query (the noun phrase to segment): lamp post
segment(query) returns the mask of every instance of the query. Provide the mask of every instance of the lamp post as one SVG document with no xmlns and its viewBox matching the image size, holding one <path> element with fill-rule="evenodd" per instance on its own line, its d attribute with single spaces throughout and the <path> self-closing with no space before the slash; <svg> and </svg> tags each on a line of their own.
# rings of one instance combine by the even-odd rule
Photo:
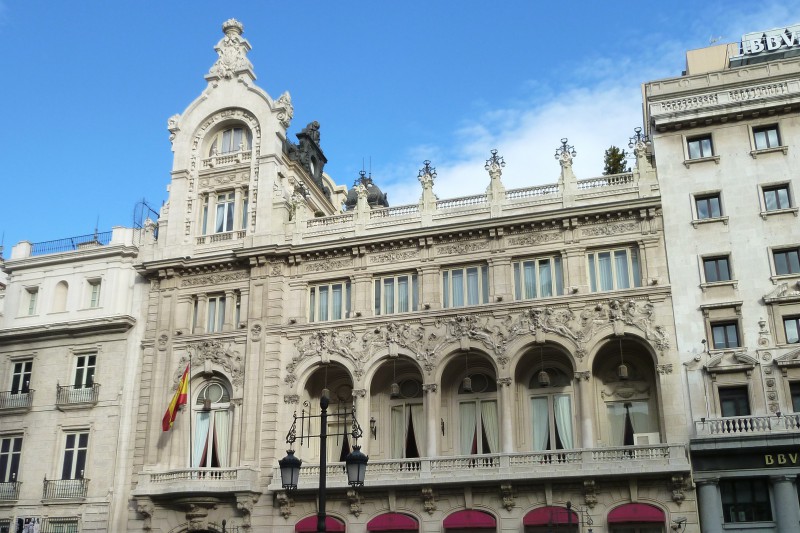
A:
<svg viewBox="0 0 800 533">
<path fill-rule="evenodd" d="M 302 446 L 304 440 L 317 436 L 320 440 L 320 470 L 318 500 L 317 527 L 318 532 L 326 532 L 326 481 L 327 467 L 328 409 L 330 402 L 330 394 L 327 388 L 322 390 L 320 401 L 320 415 L 315 415 L 302 411 L 299 418 L 295 412 L 293 423 L 285 440 L 289 445 L 287 456 L 278 461 L 281 473 L 282 485 L 285 490 L 290 491 L 297 489 L 302 460 L 294 456 L 293 445 L 298 438 L 297 433 L 297 421 L 301 420 L 301 434 L 299 438 Z M 338 420 L 346 419 L 349 414 L 352 420 L 351 430 L 333 434 L 332 436 L 344 436 L 351 435 L 354 439 L 353 449 L 345 458 L 347 476 L 349 485 L 356 487 L 363 486 L 368 458 L 355 443 L 363 434 L 362 430 L 355 417 L 355 408 L 348 410 L 337 410 L 334 414 Z M 304 422 L 313 418 L 320 418 L 320 431 L 318 435 L 303 434 Z"/>
</svg>

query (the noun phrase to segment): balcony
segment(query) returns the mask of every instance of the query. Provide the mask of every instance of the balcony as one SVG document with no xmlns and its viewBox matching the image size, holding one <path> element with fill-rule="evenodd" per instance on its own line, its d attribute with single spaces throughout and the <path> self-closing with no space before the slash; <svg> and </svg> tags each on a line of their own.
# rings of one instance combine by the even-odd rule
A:
<svg viewBox="0 0 800 533">
<path fill-rule="evenodd" d="M 24 412 L 30 410 L 32 404 L 33 390 L 31 390 L 24 392 L 16 392 L 10 391 L 0 392 L 0 413 L 5 414 Z"/>
<path fill-rule="evenodd" d="M 69 479 L 51 480 L 45 479 L 43 487 L 43 500 L 69 500 L 82 499 L 86 498 L 89 479 Z"/>
<path fill-rule="evenodd" d="M 391 487 L 457 484 L 483 482 L 489 483 L 527 481 L 533 478 L 555 480 L 584 479 L 588 477 L 615 476 L 631 477 L 631 475 L 688 472 L 690 468 L 684 444 L 656 444 L 658 445 L 632 446 L 504 454 L 498 454 L 369 461 L 367 473 L 369 486 Z M 304 465 L 301 471 L 297 490 L 317 490 L 320 470 L 318 465 Z M 327 483 L 332 488 L 344 488 L 348 485 L 343 463 L 327 465 Z M 280 471 L 276 465 L 269 491 L 282 491 Z"/>
<path fill-rule="evenodd" d="M 9 482 L 0 482 L 0 501 L 10 501 L 18 499 L 20 490 L 21 482 L 15 481 Z"/>
<path fill-rule="evenodd" d="M 165 497 L 171 497 L 181 494 L 206 495 L 245 492 L 260 493 L 257 470 L 249 467 L 230 467 L 228 468 L 191 468 L 144 472 L 139 473 L 138 482 L 133 494 L 134 496 Z"/>
<path fill-rule="evenodd" d="M 196 243 L 200 245 L 242 239 L 246 236 L 246 230 L 242 229 L 228 232 L 217 233 L 196 237 Z"/>
<path fill-rule="evenodd" d="M 252 158 L 252 151 L 248 150 L 240 150 L 240 151 L 222 154 L 214 155 L 208 158 L 202 159 L 202 169 L 204 170 L 250 162 Z"/>
<path fill-rule="evenodd" d="M 695 422 L 695 438 L 714 437 L 739 437 L 753 435 L 773 434 L 791 432 L 800 432 L 800 413 L 791 413 L 787 414 L 729 417 L 702 419 Z"/>
<path fill-rule="evenodd" d="M 63 386 L 57 385 L 56 407 L 61 410 L 66 410 L 90 407 L 94 405 L 98 402 L 100 384 L 94 383 L 90 386 Z"/>
</svg>

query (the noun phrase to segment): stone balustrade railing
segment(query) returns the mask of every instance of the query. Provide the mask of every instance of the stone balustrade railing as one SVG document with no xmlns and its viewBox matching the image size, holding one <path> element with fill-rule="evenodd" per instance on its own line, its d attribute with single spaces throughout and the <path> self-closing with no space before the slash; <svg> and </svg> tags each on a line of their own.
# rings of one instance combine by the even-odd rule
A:
<svg viewBox="0 0 800 533">
<path fill-rule="evenodd" d="M 542 185 L 516 189 L 506 191 L 506 198 L 510 200 L 514 200 L 540 196 L 545 196 L 559 193 L 559 188 L 558 184 L 545 184 L 547 185 Z"/>
<path fill-rule="evenodd" d="M 251 162 L 252 155 L 252 151 L 238 151 L 219 155 L 215 155 L 208 158 L 202 159 L 202 169 L 208 169 L 236 164 Z"/>
<path fill-rule="evenodd" d="M 482 195 L 477 195 L 441 200 L 436 201 L 436 209 L 439 210 L 449 209 L 479 205 L 487 203 L 487 194 L 480 194 Z"/>
<path fill-rule="evenodd" d="M 370 211 L 370 219 L 374 219 L 398 216 L 412 215 L 419 213 L 419 204 L 410 204 L 399 206 L 386 208 L 374 209 Z"/>
<path fill-rule="evenodd" d="M 634 183 L 634 178 L 632 173 L 625 173 L 621 174 L 615 174 L 594 178 L 579 180 L 577 182 L 577 189 L 582 190 L 591 189 L 599 187 L 619 187 L 632 184 Z"/>
<path fill-rule="evenodd" d="M 258 492 L 258 470 L 248 467 L 225 467 L 221 468 L 192 468 L 140 471 L 134 495 L 166 495 L 190 492 L 195 493 L 231 493 L 245 491 Z"/>
<path fill-rule="evenodd" d="M 800 413 L 790 413 L 786 414 L 727 417 L 702 419 L 695 422 L 695 437 L 722 437 L 729 436 L 733 437 L 746 435 L 789 432 L 790 431 L 800 433 Z"/>
</svg>

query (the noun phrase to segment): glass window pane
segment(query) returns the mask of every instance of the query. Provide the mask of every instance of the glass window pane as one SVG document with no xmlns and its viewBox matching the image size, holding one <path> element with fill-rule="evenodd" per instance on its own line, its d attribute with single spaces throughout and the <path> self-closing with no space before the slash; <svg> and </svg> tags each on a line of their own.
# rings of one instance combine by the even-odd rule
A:
<svg viewBox="0 0 800 533">
<path fill-rule="evenodd" d="M 520 270 L 520 263 L 514 263 L 513 267 L 514 273 L 514 280 L 515 300 L 519 300 L 522 299 L 521 275 Z"/>
<path fill-rule="evenodd" d="M 394 289 L 394 279 L 388 278 L 384 280 L 384 313 L 391 314 L 395 312 L 394 298 L 395 294 Z"/>
<path fill-rule="evenodd" d="M 710 216 L 716 218 L 721 216 L 720 201 L 719 197 L 716 196 L 708 198 Z"/>
<path fill-rule="evenodd" d="M 763 149 L 768 146 L 767 141 L 767 135 L 766 131 L 758 131 L 754 132 L 755 143 L 757 149 Z"/>
<path fill-rule="evenodd" d="M 705 219 L 710 217 L 709 210 L 709 204 L 708 199 L 702 198 L 696 200 L 696 204 L 697 212 L 698 219 Z"/>
<path fill-rule="evenodd" d="M 319 321 L 328 321 L 328 303 L 329 295 L 327 286 L 322 286 L 318 288 L 318 300 L 319 298 L 318 311 Z"/>
<path fill-rule="evenodd" d="M 448 271 L 444 271 L 442 275 L 443 283 L 442 281 L 443 289 L 443 307 L 446 308 L 450 307 L 449 303 L 450 301 L 450 296 L 451 288 L 449 282 L 449 275 Z"/>
<path fill-rule="evenodd" d="M 409 312 L 409 291 L 408 276 L 401 276 L 397 278 L 397 291 L 398 295 L 397 310 L 399 312 Z"/>
<path fill-rule="evenodd" d="M 611 252 L 603 252 L 597 254 L 598 262 L 598 273 L 600 290 L 603 291 L 613 290 L 613 275 L 611 259 Z"/>
<path fill-rule="evenodd" d="M 460 269 L 458 270 L 453 270 L 451 274 L 452 280 L 452 305 L 456 307 L 464 305 L 464 271 Z"/>
<path fill-rule="evenodd" d="M 382 285 L 380 279 L 374 283 L 374 311 L 376 315 L 381 315 L 381 287 Z"/>
<path fill-rule="evenodd" d="M 794 318 L 789 319 L 785 319 L 784 322 L 787 343 L 798 343 L 800 340 L 798 329 L 798 323 L 800 319 Z"/>
<path fill-rule="evenodd" d="M 774 190 L 765 190 L 764 192 L 765 206 L 768 211 L 775 210 L 778 208 L 777 202 L 777 198 L 776 194 Z"/>
<path fill-rule="evenodd" d="M 788 252 L 774 252 L 774 260 L 775 264 L 776 274 L 780 275 L 784 275 L 789 273 L 788 266 Z"/>
<path fill-rule="evenodd" d="M 417 276 L 415 273 L 412 277 L 412 311 L 418 311 L 418 285 Z"/>
<path fill-rule="evenodd" d="M 467 268 L 467 305 L 476 305 L 480 303 L 479 298 L 479 273 L 477 267 Z"/>
<path fill-rule="evenodd" d="M 614 267 L 616 275 L 616 281 L 617 289 L 625 289 L 630 287 L 630 278 L 626 251 L 614 251 L 614 257 L 615 263 Z"/>
<path fill-rule="evenodd" d="M 707 138 L 700 139 L 701 147 L 702 157 L 708 157 L 712 156 L 711 141 L 711 137 Z"/>
<path fill-rule="evenodd" d="M 563 274 L 561 261 L 561 257 L 554 258 L 555 272 L 554 271 L 556 290 L 556 295 L 563 295 Z"/>
<path fill-rule="evenodd" d="M 539 286 L 541 297 L 548 297 L 552 296 L 552 278 L 551 265 L 549 260 L 539 260 Z"/>
<path fill-rule="evenodd" d="M 338 320 L 342 318 L 342 284 L 336 284 L 332 286 L 332 320 Z"/>
<path fill-rule="evenodd" d="M 794 250 L 787 253 L 788 259 L 788 265 L 790 273 L 796 273 L 800 272 L 800 254 L 798 254 L 798 251 Z"/>
<path fill-rule="evenodd" d="M 700 151 L 700 145 L 699 141 L 689 141 L 688 144 L 689 158 L 692 159 L 701 158 Z"/>
<path fill-rule="evenodd" d="M 482 291 L 481 290 L 482 297 L 482 301 L 479 303 L 488 303 L 489 299 L 489 292 L 488 269 L 486 266 L 481 266 L 481 279 Z"/>
<path fill-rule="evenodd" d="M 591 292 L 596 292 L 597 290 L 596 276 L 595 265 L 595 254 L 589 254 L 588 258 L 589 266 L 590 288 Z"/>
<path fill-rule="evenodd" d="M 523 268 L 525 287 L 525 298 L 537 298 L 536 281 L 536 276 L 535 271 L 536 265 L 534 261 L 529 261 L 524 263 Z"/>
</svg>

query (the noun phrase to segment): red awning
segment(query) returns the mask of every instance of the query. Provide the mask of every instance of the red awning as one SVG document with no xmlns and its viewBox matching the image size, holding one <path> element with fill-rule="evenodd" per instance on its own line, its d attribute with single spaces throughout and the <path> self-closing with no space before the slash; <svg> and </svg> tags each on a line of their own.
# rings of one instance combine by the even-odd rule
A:
<svg viewBox="0 0 800 533">
<path fill-rule="evenodd" d="M 666 518 L 664 512 L 660 509 L 651 505 L 639 503 L 630 503 L 615 508 L 608 514 L 608 523 L 625 523 L 638 522 L 665 523 Z"/>
<path fill-rule="evenodd" d="M 482 511 L 468 510 L 455 512 L 444 519 L 444 529 L 496 529 L 496 519 L 491 515 Z"/>
<path fill-rule="evenodd" d="M 523 526 L 536 526 L 559 525 L 573 524 L 577 526 L 579 522 L 578 515 L 573 511 L 568 512 L 565 507 L 548 506 L 532 510 L 523 517 Z"/>
<path fill-rule="evenodd" d="M 412 517 L 398 513 L 384 513 L 370 520 L 367 525 L 367 531 L 372 532 L 395 531 L 419 531 L 419 526 L 418 521 Z"/>
<path fill-rule="evenodd" d="M 295 525 L 295 533 L 313 533 L 317 532 L 317 515 L 304 518 Z M 330 516 L 326 516 L 326 529 L 328 532 L 345 533 L 345 525 L 342 521 Z"/>
</svg>

